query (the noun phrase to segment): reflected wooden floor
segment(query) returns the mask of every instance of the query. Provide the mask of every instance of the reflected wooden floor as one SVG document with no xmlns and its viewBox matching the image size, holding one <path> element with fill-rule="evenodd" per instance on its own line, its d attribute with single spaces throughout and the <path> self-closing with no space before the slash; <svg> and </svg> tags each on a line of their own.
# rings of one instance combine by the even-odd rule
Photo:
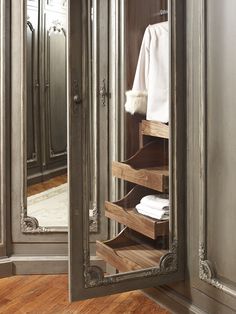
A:
<svg viewBox="0 0 236 314">
<path fill-rule="evenodd" d="M 0 314 L 7 314 L 15 313 L 50 314 L 76 313 L 81 314 L 129 314 L 133 313 L 142 314 L 170 314 L 170 312 L 162 308 L 144 295 L 139 291 L 126 293 L 79 302 L 71 304 L 68 301 L 67 275 L 47 276 L 33 275 L 35 276 L 20 276 L 12 277 L 0 280 Z"/>
<path fill-rule="evenodd" d="M 27 195 L 30 196 L 35 195 L 42 192 L 49 190 L 51 188 L 53 188 L 61 185 L 67 182 L 67 176 L 66 174 L 64 175 L 58 176 L 47 181 L 40 183 L 35 184 L 28 187 L 27 190 Z"/>
</svg>

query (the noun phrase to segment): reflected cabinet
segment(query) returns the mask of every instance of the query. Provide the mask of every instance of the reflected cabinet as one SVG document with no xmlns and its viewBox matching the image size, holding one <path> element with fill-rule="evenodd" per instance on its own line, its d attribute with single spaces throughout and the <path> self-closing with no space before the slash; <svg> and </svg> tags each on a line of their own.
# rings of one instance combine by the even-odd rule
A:
<svg viewBox="0 0 236 314">
<path fill-rule="evenodd" d="M 27 106 L 27 156 L 28 178 L 28 184 L 39 182 L 59 174 L 66 173 L 67 145 L 67 121 L 66 62 L 66 27 L 67 1 L 32 1 L 28 0 L 27 3 Z"/>
</svg>

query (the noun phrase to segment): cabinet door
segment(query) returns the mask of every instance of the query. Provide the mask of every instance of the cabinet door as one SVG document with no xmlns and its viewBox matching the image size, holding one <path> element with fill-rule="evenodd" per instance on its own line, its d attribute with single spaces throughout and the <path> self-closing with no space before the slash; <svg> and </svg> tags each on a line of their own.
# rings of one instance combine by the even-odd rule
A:
<svg viewBox="0 0 236 314">
<path fill-rule="evenodd" d="M 44 23 L 44 49 L 45 53 L 44 66 L 44 95 L 42 107 L 44 109 L 42 123 L 45 127 L 44 134 L 45 141 L 44 142 L 45 147 L 46 167 L 47 169 L 65 167 L 67 158 L 67 95 L 66 91 L 67 79 L 66 71 L 67 73 L 66 60 L 67 60 L 66 49 L 67 36 L 66 1 L 45 1 L 44 10 L 44 15 L 43 19 Z"/>
<path fill-rule="evenodd" d="M 145 121 L 145 115 L 140 115 L 140 133 L 136 132 L 134 137 L 127 134 L 126 121 L 129 114 L 125 112 L 125 92 L 128 88 L 127 78 L 130 68 L 126 51 L 128 35 L 132 37 L 132 31 L 137 39 L 136 46 L 131 48 L 140 50 L 144 33 L 149 24 L 155 24 L 163 21 L 167 8 L 166 2 L 149 1 L 143 6 L 141 1 L 115 1 L 111 3 L 107 0 L 100 1 L 70 0 L 69 5 L 68 53 L 69 63 L 68 73 L 69 87 L 69 198 L 70 206 L 69 251 L 70 297 L 72 301 L 165 284 L 183 279 L 184 269 L 184 251 L 185 169 L 185 97 L 184 28 L 184 2 L 169 1 L 168 7 L 169 15 L 169 22 L 158 26 L 158 31 L 164 32 L 164 37 L 170 49 L 166 50 L 170 79 L 167 84 L 171 86 L 167 99 L 172 103 L 168 121 Z M 91 236 L 91 203 L 94 185 L 98 186 L 96 197 L 106 210 L 99 208 L 97 215 L 99 219 L 107 220 L 108 232 L 103 242 L 97 240 L 96 251 L 101 260 L 97 264 L 90 254 L 89 245 Z M 153 193 L 166 202 L 169 198 L 169 220 L 163 220 L 164 216 L 155 219 L 139 213 L 134 209 L 143 196 Z M 127 157 L 127 141 L 139 143 L 139 135 L 142 139 L 140 149 L 133 157 L 123 162 Z M 131 26 L 128 22 L 131 14 L 137 14 Z M 92 33 L 96 22 L 97 36 Z M 138 54 L 129 54 L 132 59 L 135 55 L 138 64 Z M 129 116 L 130 121 L 134 122 L 134 117 Z M 168 25 L 170 31 L 164 29 Z M 98 66 L 100 71 L 94 71 Z"/>
<path fill-rule="evenodd" d="M 39 74 L 38 45 L 39 27 L 38 6 L 38 2 L 29 1 L 27 4 L 27 163 L 29 174 L 30 175 L 41 171 L 40 167 L 41 161 L 40 142 L 39 113 Z"/>
<path fill-rule="evenodd" d="M 236 250 L 232 240 L 235 228 L 236 215 L 235 206 L 236 199 L 234 190 L 235 178 L 235 157 L 236 147 L 234 137 L 236 133 L 235 124 L 235 89 L 236 65 L 235 61 L 236 45 L 236 24 L 233 12 L 236 8 L 236 3 L 232 0 L 224 1 L 224 8 L 222 12 L 221 0 L 203 0 L 190 5 L 189 12 L 200 12 L 191 21 L 192 25 L 196 25 L 198 32 L 192 30 L 192 55 L 194 59 L 192 75 L 192 81 L 190 81 L 190 94 L 193 100 L 189 112 L 195 117 L 191 126 L 195 136 L 190 138 L 194 144 L 199 140 L 199 145 L 192 145 L 191 150 L 194 155 L 199 154 L 199 162 L 195 159 L 188 165 L 200 176 L 192 175 L 193 184 L 189 183 L 190 189 L 195 196 L 191 197 L 194 202 L 192 209 L 194 213 L 190 227 L 193 235 L 192 241 L 195 242 L 196 251 L 192 253 L 192 265 L 195 273 L 193 283 L 195 288 L 214 299 L 217 294 L 217 301 L 227 306 L 231 312 L 235 312 L 236 306 L 235 298 L 236 294 Z M 193 87 L 200 91 L 191 95 Z M 199 252 L 199 260 L 195 260 L 197 248 Z M 200 43 L 195 45 L 198 37 Z M 219 17 L 222 21 L 219 27 Z M 215 307 L 211 310 L 215 312 Z"/>
</svg>

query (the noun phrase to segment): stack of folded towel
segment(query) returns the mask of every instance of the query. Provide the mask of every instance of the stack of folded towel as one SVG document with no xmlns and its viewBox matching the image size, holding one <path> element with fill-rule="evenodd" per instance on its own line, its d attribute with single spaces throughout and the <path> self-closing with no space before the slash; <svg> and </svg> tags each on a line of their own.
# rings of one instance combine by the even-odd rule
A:
<svg viewBox="0 0 236 314">
<path fill-rule="evenodd" d="M 143 197 L 140 202 L 136 207 L 137 211 L 141 214 L 160 220 L 168 220 L 169 218 L 169 199 L 167 198 L 160 197 L 160 195 L 149 195 L 144 197 Z"/>
</svg>

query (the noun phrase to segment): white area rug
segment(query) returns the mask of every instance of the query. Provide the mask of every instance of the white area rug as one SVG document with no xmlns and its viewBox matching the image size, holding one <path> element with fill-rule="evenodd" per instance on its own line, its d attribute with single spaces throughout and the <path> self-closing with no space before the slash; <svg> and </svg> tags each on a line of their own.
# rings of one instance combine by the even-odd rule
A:
<svg viewBox="0 0 236 314">
<path fill-rule="evenodd" d="M 39 225 L 43 227 L 68 227 L 68 193 L 67 189 L 68 185 L 67 183 L 64 184 L 59 186 L 48 190 L 33 196 L 28 197 L 27 202 L 28 208 L 27 210 L 28 216 L 35 217 L 39 221 Z"/>
</svg>

